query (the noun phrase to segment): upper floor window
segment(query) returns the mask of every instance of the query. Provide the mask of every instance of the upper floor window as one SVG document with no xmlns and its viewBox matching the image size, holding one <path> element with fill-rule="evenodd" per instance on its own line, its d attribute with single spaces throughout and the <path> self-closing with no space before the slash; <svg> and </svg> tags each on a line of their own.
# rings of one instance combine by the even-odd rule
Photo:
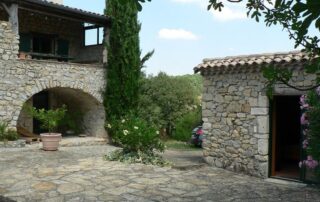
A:
<svg viewBox="0 0 320 202">
<path fill-rule="evenodd" d="M 33 36 L 32 43 L 33 52 L 38 53 L 50 54 L 54 54 L 55 50 L 54 49 L 54 37 L 49 35 L 44 35 L 36 34 Z"/>
<path fill-rule="evenodd" d="M 58 36 L 57 35 L 53 35 L 37 33 L 20 33 L 20 52 L 23 52 L 31 56 L 36 59 L 55 59 L 63 61 L 70 59 L 69 54 L 69 41 L 64 39 L 58 38 Z"/>
<path fill-rule="evenodd" d="M 103 44 L 104 33 L 104 29 L 105 28 L 94 25 L 86 23 L 84 25 L 84 45 L 86 46 L 99 45 Z"/>
</svg>

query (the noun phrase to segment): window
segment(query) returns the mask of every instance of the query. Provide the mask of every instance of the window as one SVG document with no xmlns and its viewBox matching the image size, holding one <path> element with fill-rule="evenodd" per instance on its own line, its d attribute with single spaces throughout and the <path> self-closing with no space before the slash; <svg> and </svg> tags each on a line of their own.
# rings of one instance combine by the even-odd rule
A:
<svg viewBox="0 0 320 202">
<path fill-rule="evenodd" d="M 98 26 L 86 23 L 84 25 L 84 37 L 85 39 L 84 44 L 85 46 L 100 45 L 103 43 L 104 32 L 104 28 L 102 27 L 98 27 Z"/>
<path fill-rule="evenodd" d="M 37 33 L 21 33 L 20 36 L 20 52 L 24 52 L 36 59 L 55 59 L 63 61 L 70 59 L 69 54 L 69 41 L 64 39 L 58 38 L 58 36 L 57 35 L 53 35 Z"/>
<path fill-rule="evenodd" d="M 54 38 L 50 36 L 44 35 L 35 35 L 33 38 L 33 52 L 37 53 L 52 54 L 54 53 Z"/>
</svg>

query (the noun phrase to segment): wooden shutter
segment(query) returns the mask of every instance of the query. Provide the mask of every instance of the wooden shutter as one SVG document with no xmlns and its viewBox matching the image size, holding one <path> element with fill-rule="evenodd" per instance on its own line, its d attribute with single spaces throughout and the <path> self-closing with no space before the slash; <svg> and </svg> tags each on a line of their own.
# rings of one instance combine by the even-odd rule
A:
<svg viewBox="0 0 320 202">
<path fill-rule="evenodd" d="M 30 52 L 31 50 L 31 40 L 32 38 L 30 34 L 22 34 L 24 33 L 20 34 L 20 39 L 19 50 L 22 52 Z"/>
<path fill-rule="evenodd" d="M 59 56 L 63 56 L 68 57 L 69 53 L 69 41 L 61 39 L 58 39 L 57 44 L 58 48 L 57 46 L 57 53 Z"/>
</svg>

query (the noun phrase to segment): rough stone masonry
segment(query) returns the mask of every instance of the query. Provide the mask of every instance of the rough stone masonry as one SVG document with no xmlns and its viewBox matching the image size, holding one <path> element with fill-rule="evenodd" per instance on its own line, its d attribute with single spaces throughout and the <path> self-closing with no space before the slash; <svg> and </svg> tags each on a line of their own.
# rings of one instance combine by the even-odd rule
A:
<svg viewBox="0 0 320 202">
<path fill-rule="evenodd" d="M 0 121 L 4 122 L 8 122 L 11 128 L 16 128 L 19 117 L 24 103 L 28 101 L 33 95 L 44 90 L 57 89 L 67 89 L 76 92 L 75 96 L 81 98 L 82 105 L 86 107 L 84 117 L 87 133 L 96 136 L 107 136 L 104 127 L 104 122 L 105 116 L 102 103 L 103 101 L 101 93 L 104 86 L 104 70 L 102 64 L 79 64 L 75 63 L 41 60 L 18 59 L 19 43 L 19 37 L 12 32 L 10 23 L 5 21 L 0 21 L 0 73 L 1 77 L 0 82 Z"/>
<path fill-rule="evenodd" d="M 207 135 L 204 146 L 204 155 L 207 162 L 212 165 L 217 167 L 239 172 L 244 172 L 248 174 L 264 178 L 268 177 L 269 159 L 270 123 L 269 104 L 269 100 L 265 92 L 265 85 L 266 81 L 263 76 L 261 70 L 263 66 L 270 65 L 275 65 L 281 68 L 288 68 L 293 70 L 293 78 L 292 83 L 299 87 L 308 87 L 314 84 L 315 76 L 304 73 L 302 66 L 307 60 L 307 56 L 299 52 L 289 52 L 291 53 L 271 54 L 255 55 L 210 59 L 204 60 L 204 62 L 195 68 L 195 72 L 201 72 L 204 78 L 204 86 L 202 108 L 202 114 L 204 123 L 203 127 Z M 278 84 L 275 89 L 275 95 L 301 95 L 303 92 L 291 89 L 284 85 Z"/>
</svg>

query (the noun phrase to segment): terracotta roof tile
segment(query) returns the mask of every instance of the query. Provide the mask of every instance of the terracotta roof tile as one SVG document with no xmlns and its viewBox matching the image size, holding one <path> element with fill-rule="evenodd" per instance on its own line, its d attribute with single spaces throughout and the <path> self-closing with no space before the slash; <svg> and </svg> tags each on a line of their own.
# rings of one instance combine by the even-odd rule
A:
<svg viewBox="0 0 320 202">
<path fill-rule="evenodd" d="M 308 55 L 299 51 L 291 51 L 293 52 L 277 53 L 272 53 L 248 55 L 232 56 L 221 58 L 204 59 L 202 63 L 195 67 L 193 71 L 198 72 L 205 70 L 215 70 L 215 68 L 222 67 L 220 66 L 227 67 L 250 66 L 259 65 L 278 64 L 282 64 L 296 62 L 305 61 L 309 59 Z"/>
<path fill-rule="evenodd" d="M 70 9 L 76 11 L 77 11 L 88 14 L 99 16 L 103 17 L 104 15 L 93 12 L 88 11 L 80 9 L 73 7 L 68 6 L 61 4 L 55 3 L 51 1 L 45 0 L 37 0 L 43 2 L 49 5 L 52 4 L 50 5 L 54 5 L 58 6 L 62 8 Z"/>
</svg>

